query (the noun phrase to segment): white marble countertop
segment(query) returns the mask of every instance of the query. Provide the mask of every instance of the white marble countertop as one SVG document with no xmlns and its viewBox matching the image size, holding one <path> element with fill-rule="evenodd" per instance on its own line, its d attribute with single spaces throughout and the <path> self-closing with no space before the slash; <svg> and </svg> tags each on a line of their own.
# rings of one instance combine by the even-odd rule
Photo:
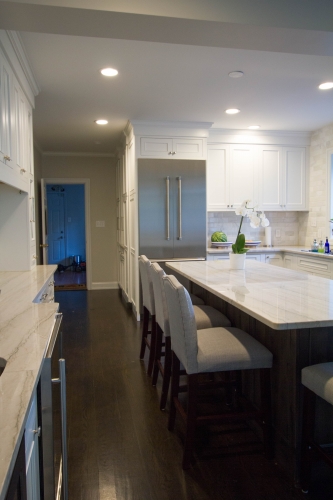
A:
<svg viewBox="0 0 333 500">
<path fill-rule="evenodd" d="M 209 291 L 275 330 L 279 330 L 333 326 L 333 280 L 319 277 L 251 260 L 246 261 L 245 270 L 231 270 L 229 260 L 190 262 L 166 262 L 168 267 Z"/>
<path fill-rule="evenodd" d="M 0 272 L 0 357 L 5 359 L 7 363 L 4 371 L 0 377 L 0 500 L 4 499 L 23 433 L 29 405 L 40 374 L 43 360 L 55 320 L 55 315 L 58 309 L 58 303 L 32 303 L 35 297 L 46 282 L 54 273 L 57 266 L 50 265 L 48 266 L 37 266 L 32 271 L 20 272 Z"/>
<path fill-rule="evenodd" d="M 264 247 L 260 246 L 255 248 L 249 248 L 249 253 L 274 253 L 279 252 L 288 253 L 292 253 L 305 256 L 306 255 L 309 257 L 317 257 L 327 259 L 333 259 L 333 254 L 330 253 L 328 254 L 316 252 L 309 252 L 309 248 L 304 246 L 292 246 L 280 245 L 282 246 L 268 247 Z M 223 254 L 227 254 L 231 251 L 231 247 L 227 248 L 219 247 L 221 248 L 211 247 L 207 247 L 207 254 L 212 255 L 216 254 L 220 255 Z"/>
<path fill-rule="evenodd" d="M 315 257 L 333 259 L 333 254 L 327 254 L 316 252 L 310 252 L 308 247 L 302 246 L 284 246 L 280 246 L 268 247 L 260 246 L 253 248 L 249 249 L 248 253 L 274 253 L 279 252 L 292 253 L 302 255 L 306 255 L 310 257 Z M 207 254 L 227 254 L 231 251 L 231 247 L 226 249 L 222 247 L 207 247 Z"/>
</svg>

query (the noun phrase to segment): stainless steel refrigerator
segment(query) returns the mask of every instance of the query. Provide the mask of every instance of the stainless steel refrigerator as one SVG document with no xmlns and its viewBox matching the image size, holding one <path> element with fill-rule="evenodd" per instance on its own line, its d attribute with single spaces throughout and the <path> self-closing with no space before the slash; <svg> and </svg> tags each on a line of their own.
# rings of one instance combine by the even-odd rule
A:
<svg viewBox="0 0 333 500">
<path fill-rule="evenodd" d="M 148 159 L 138 159 L 139 214 L 139 243 L 140 255 L 144 254 L 151 260 L 165 261 L 175 259 L 180 260 L 193 259 L 206 259 L 206 162 L 202 160 Z"/>
</svg>

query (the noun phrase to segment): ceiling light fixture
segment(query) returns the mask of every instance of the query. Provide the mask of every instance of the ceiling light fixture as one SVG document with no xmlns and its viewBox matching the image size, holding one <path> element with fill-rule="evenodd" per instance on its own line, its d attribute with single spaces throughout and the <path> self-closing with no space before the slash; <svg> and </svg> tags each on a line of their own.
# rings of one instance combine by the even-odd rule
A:
<svg viewBox="0 0 333 500">
<path fill-rule="evenodd" d="M 233 71 L 228 74 L 230 76 L 228 77 L 235 78 L 239 78 L 244 76 L 244 73 L 241 71 Z"/>
<path fill-rule="evenodd" d="M 116 69 L 112 68 L 104 68 L 100 71 L 102 75 L 110 77 L 115 76 L 119 73 L 118 72 Z"/>
<path fill-rule="evenodd" d="M 225 113 L 230 114 L 236 114 L 240 112 L 240 110 L 236 108 L 232 108 L 225 110 Z"/>
<path fill-rule="evenodd" d="M 323 83 L 319 85 L 319 89 L 323 90 L 332 89 L 333 87 L 333 82 L 327 82 Z"/>
<path fill-rule="evenodd" d="M 107 120 L 103 119 L 97 119 L 99 120 L 95 120 L 95 123 L 99 125 L 105 125 L 109 122 Z"/>
<path fill-rule="evenodd" d="M 254 130 L 262 128 L 258 125 L 251 125 L 253 126 L 249 126 L 248 129 Z"/>
</svg>

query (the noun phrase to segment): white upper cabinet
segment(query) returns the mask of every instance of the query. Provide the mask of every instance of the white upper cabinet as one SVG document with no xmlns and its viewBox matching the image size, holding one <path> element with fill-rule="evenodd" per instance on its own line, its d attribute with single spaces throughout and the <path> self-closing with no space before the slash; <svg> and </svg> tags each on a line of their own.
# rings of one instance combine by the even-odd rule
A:
<svg viewBox="0 0 333 500">
<path fill-rule="evenodd" d="M 140 156 L 143 157 L 164 158 L 187 159 L 204 159 L 205 151 L 205 139 L 201 138 L 184 138 L 178 137 L 174 138 L 170 137 L 140 137 Z"/>
<path fill-rule="evenodd" d="M 256 146 L 248 145 L 230 145 L 230 207 L 232 208 L 239 207 L 245 200 L 249 199 L 253 204 L 257 204 L 259 192 L 258 187 L 258 171 L 256 157 Z"/>
<path fill-rule="evenodd" d="M 237 208 L 244 200 L 249 199 L 262 210 L 277 211 L 296 211 L 307 210 L 306 181 L 306 148 L 269 145 L 243 145 L 217 143 L 208 145 L 207 164 L 207 211 L 220 211 Z"/>
<path fill-rule="evenodd" d="M 289 210 L 306 210 L 306 177 L 305 148 L 301 147 L 289 147 L 259 146 L 260 168 L 260 179 L 261 183 L 260 188 L 260 208 L 264 210 L 274 210 L 278 211 Z"/>
<path fill-rule="evenodd" d="M 1 117 L 0 126 L 0 161 L 7 165 L 8 167 L 12 167 L 13 154 L 12 147 L 12 122 L 13 118 L 12 101 L 12 73 L 10 67 L 0 50 L 0 113 Z"/>
<path fill-rule="evenodd" d="M 207 159 L 207 211 L 219 211 L 227 209 L 230 205 L 229 186 L 229 145 L 219 144 L 208 144 Z"/>
<path fill-rule="evenodd" d="M 307 206 L 306 191 L 306 171 L 305 148 L 288 147 L 283 149 L 285 174 L 285 191 L 284 208 L 287 210 L 306 210 Z"/>
<path fill-rule="evenodd" d="M 207 156 L 207 211 L 221 211 L 235 208 L 241 205 L 246 199 L 250 199 L 254 203 L 258 203 L 259 190 L 258 189 L 258 171 L 256 157 L 256 147 L 251 145 L 209 144 Z"/>
</svg>

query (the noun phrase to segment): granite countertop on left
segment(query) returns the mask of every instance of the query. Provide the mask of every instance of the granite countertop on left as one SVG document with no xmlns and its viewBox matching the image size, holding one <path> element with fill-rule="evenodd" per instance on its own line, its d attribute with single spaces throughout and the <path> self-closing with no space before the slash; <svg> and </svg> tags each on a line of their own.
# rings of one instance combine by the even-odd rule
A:
<svg viewBox="0 0 333 500">
<path fill-rule="evenodd" d="M 43 361 L 55 320 L 59 305 L 53 302 L 47 303 L 33 303 L 34 299 L 45 284 L 56 271 L 57 266 L 53 265 L 37 266 L 31 271 L 19 272 L 0 272 L 0 357 L 8 361 L 0 379 L 0 500 L 4 499 L 24 429 L 27 413 L 33 393 L 38 381 Z"/>
</svg>

